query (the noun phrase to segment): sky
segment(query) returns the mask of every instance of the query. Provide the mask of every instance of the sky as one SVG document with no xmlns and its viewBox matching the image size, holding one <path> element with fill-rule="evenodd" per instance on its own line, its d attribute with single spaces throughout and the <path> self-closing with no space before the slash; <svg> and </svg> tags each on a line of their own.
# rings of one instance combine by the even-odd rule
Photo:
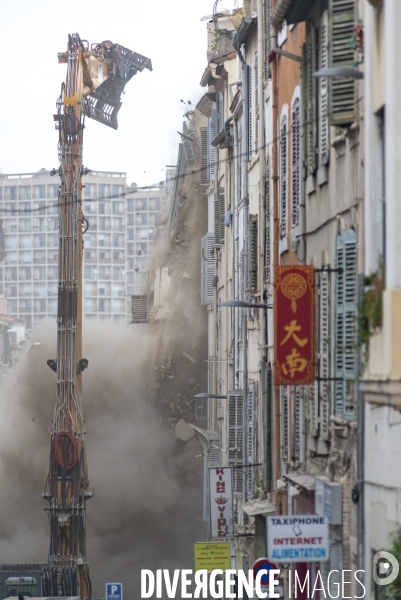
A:
<svg viewBox="0 0 401 600">
<path fill-rule="evenodd" d="M 116 131 L 87 118 L 84 136 L 84 165 L 93 170 L 127 172 L 127 184 L 134 182 L 139 186 L 156 184 L 165 179 L 165 166 L 176 164 L 179 139 L 185 112 L 196 104 L 206 90 L 198 84 L 207 65 L 206 50 L 206 22 L 200 18 L 212 14 L 214 0 L 150 0 L 146 1 L 112 0 L 95 0 L 91 2 L 63 3 L 52 0 L 0 0 L 1 13 L 0 30 L 3 52 L 0 103 L 0 171 L 4 173 L 34 172 L 42 168 L 49 169 L 58 165 L 57 138 L 52 115 L 56 112 L 55 103 L 66 74 L 66 65 L 57 63 L 57 53 L 67 49 L 67 34 L 76 32 L 91 43 L 110 40 L 152 59 L 153 71 L 138 72 L 127 85 L 118 117 L 119 127 Z M 219 0 L 218 10 L 233 8 L 234 0 Z M 190 101 L 192 105 L 182 104 L 179 100 Z"/>
</svg>

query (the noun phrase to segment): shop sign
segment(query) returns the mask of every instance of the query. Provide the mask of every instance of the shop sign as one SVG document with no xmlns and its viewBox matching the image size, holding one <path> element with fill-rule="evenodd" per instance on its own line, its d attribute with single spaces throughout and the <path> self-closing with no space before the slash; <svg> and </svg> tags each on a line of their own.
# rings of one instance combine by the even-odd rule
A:
<svg viewBox="0 0 401 600">
<path fill-rule="evenodd" d="M 328 521 L 326 517 L 314 515 L 299 515 L 293 516 L 282 515 L 267 517 L 268 559 L 274 562 L 312 562 L 329 560 L 329 542 Z"/>
<path fill-rule="evenodd" d="M 212 539 L 227 539 L 234 538 L 233 498 L 232 483 L 232 467 L 210 467 L 209 474 L 210 529 Z"/>
</svg>

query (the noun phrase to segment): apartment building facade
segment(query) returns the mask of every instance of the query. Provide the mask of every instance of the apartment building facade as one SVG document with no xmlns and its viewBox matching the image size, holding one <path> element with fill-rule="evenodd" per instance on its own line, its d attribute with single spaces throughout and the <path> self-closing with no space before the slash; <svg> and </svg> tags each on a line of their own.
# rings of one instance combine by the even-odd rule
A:
<svg viewBox="0 0 401 600">
<path fill-rule="evenodd" d="M 206 93 L 197 106 L 208 118 L 208 175 L 205 192 L 208 199 L 209 228 L 202 242 L 203 301 L 209 316 L 208 392 L 224 398 L 209 398 L 208 431 L 224 452 L 210 452 L 204 464 L 233 466 L 236 536 L 234 543 L 237 568 L 248 568 L 256 558 L 266 555 L 266 517 L 275 514 L 315 514 L 321 510 L 321 490 L 334 490 L 329 523 L 329 561 L 296 564 L 297 570 L 311 572 L 362 568 L 363 505 L 360 499 L 361 453 L 359 378 L 361 374 L 358 347 L 358 308 L 364 244 L 362 221 L 364 136 L 363 87 L 357 66 L 364 61 L 359 29 L 363 18 L 363 2 L 338 0 L 301 2 L 246 1 L 242 10 L 216 14 L 208 22 L 209 49 L 208 64 L 201 81 Z M 314 383 L 310 385 L 275 385 L 276 357 L 281 339 L 275 339 L 275 323 L 281 311 L 274 301 L 277 268 L 311 266 L 314 274 Z M 284 570 L 283 588 L 288 585 L 288 570 Z M 207 515 L 208 492 L 205 487 L 205 519 Z M 225 301 L 235 302 L 234 306 L 222 306 Z"/>
<path fill-rule="evenodd" d="M 126 173 L 98 172 L 92 171 L 84 177 L 83 208 L 85 219 L 83 276 L 84 282 L 84 314 L 86 318 L 106 320 L 116 323 L 125 323 L 131 319 L 130 294 L 138 287 L 142 286 L 150 252 L 152 248 L 150 240 L 161 209 L 164 193 L 163 186 L 140 195 L 140 201 L 136 201 L 136 186 L 129 188 L 132 195 L 127 199 Z M 57 308 L 58 254 L 59 239 L 58 224 L 59 204 L 57 174 L 52 176 L 49 170 L 42 169 L 36 173 L 5 175 L 0 175 L 0 200 L 2 207 L 5 255 L 0 272 L 0 290 L 8 298 L 10 315 L 25 319 L 27 329 L 31 329 L 45 317 L 56 317 Z M 142 222 L 146 222 L 146 236 L 144 237 Z"/>
</svg>

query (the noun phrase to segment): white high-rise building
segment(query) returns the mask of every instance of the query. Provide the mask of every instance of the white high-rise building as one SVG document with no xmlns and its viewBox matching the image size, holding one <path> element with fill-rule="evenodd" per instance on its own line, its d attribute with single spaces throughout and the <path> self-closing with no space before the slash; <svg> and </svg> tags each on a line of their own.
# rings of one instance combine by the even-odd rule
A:
<svg viewBox="0 0 401 600">
<path fill-rule="evenodd" d="M 134 184 L 127 189 L 125 172 L 97 172 L 93 171 L 83 178 L 83 211 L 89 225 L 84 235 L 83 291 L 85 318 L 108 320 L 114 323 L 131 321 L 131 295 L 146 292 L 148 268 L 156 226 L 165 202 L 166 192 L 164 185 L 139 190 Z M 56 317 L 57 308 L 58 258 L 59 235 L 58 226 L 59 203 L 58 198 L 59 184 L 58 175 L 52 176 L 48 170 L 42 169 L 35 173 L 13 174 L 0 174 L 0 204 L 2 211 L 0 216 L 3 220 L 5 258 L 0 264 L 0 293 L 8 298 L 10 315 L 25 319 L 27 330 L 46 317 Z"/>
<path fill-rule="evenodd" d="M 0 268 L 0 292 L 8 298 L 10 315 L 25 319 L 28 330 L 45 317 L 56 317 L 57 308 L 58 256 L 59 235 L 58 228 L 58 199 L 59 179 L 57 174 L 53 178 L 48 170 L 42 169 L 36 173 L 0 175 L 0 203 L 2 211 L 5 256 Z M 83 196 L 84 212 L 90 226 L 84 236 L 84 313 L 87 318 L 99 318 L 116 322 L 126 322 L 126 276 L 126 173 L 92 172 L 82 179 L 85 186 Z"/>
</svg>

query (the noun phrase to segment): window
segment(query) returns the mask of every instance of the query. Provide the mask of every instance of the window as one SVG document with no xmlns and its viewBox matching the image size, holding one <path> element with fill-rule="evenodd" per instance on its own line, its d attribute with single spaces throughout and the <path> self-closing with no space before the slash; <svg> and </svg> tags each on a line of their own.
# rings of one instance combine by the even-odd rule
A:
<svg viewBox="0 0 401 600">
<path fill-rule="evenodd" d="M 4 198 L 6 201 L 9 200 L 16 200 L 17 198 L 17 190 L 16 186 L 5 186 L 4 191 Z"/>
<path fill-rule="evenodd" d="M 58 198 L 59 186 L 57 185 L 47 185 L 47 198 L 50 199 L 56 199 Z"/>
<path fill-rule="evenodd" d="M 120 245 L 120 237 L 122 237 L 118 234 L 113 234 L 113 246 L 115 247 L 119 247 Z"/>
<path fill-rule="evenodd" d="M 292 188 L 291 192 L 292 198 L 292 227 L 295 228 L 299 226 L 300 208 L 301 169 L 300 166 L 300 101 L 299 97 L 294 100 L 292 107 L 292 167 L 291 171 L 292 181 Z"/>
<path fill-rule="evenodd" d="M 217 109 L 216 102 L 212 102 L 211 115 L 208 121 L 209 133 L 208 131 L 209 154 L 209 181 L 215 181 L 215 158 L 216 152 L 215 147 L 211 145 L 211 143 L 217 135 Z"/>
<path fill-rule="evenodd" d="M 249 215 L 249 246 L 250 244 L 249 278 L 250 290 L 258 290 L 258 223 L 258 215 Z"/>
<path fill-rule="evenodd" d="M 96 184 L 85 184 L 84 191 L 84 198 L 88 199 L 92 199 L 97 197 L 96 191 L 97 193 Z"/>
<path fill-rule="evenodd" d="M 129 228 L 127 234 L 127 239 L 131 241 L 132 240 L 134 240 L 134 230 L 133 228 Z"/>
<path fill-rule="evenodd" d="M 46 213 L 46 207 L 44 202 L 39 202 L 38 206 L 39 210 L 38 209 L 37 214 L 41 215 L 45 215 Z M 43 227 L 44 225 L 44 220 L 43 222 Z M 44 226 L 43 229 L 44 231 Z"/>
<path fill-rule="evenodd" d="M 41 248 L 46 246 L 46 236 L 44 235 L 40 235 L 38 236 L 37 237 L 38 243 L 38 247 L 42 247 Z"/>
<path fill-rule="evenodd" d="M 112 205 L 113 215 L 117 215 L 122 214 L 122 203 L 118 201 L 113 201 Z"/>
<path fill-rule="evenodd" d="M 252 91 L 252 69 L 250 66 L 246 66 L 248 75 L 247 79 L 248 89 L 248 160 L 250 161 L 252 158 L 253 150 L 252 146 L 253 134 L 253 115 L 252 110 L 253 112 Z"/>
<path fill-rule="evenodd" d="M 335 402 L 335 416 L 351 419 L 355 418 L 356 371 L 357 363 L 356 343 L 357 339 L 357 237 L 354 229 L 346 229 L 336 238 L 336 268 L 343 270 L 336 273 L 335 304 L 335 342 L 334 355 L 335 377 L 339 378 L 343 377 L 344 381 L 335 381 L 335 390 L 334 394 Z"/>
<path fill-rule="evenodd" d="M 113 185 L 112 188 L 112 196 L 115 197 L 122 196 L 124 193 L 124 186 L 118 185 Z"/>
<path fill-rule="evenodd" d="M 329 126 L 329 110 L 328 103 L 329 99 L 328 92 L 328 78 L 322 77 L 319 80 L 319 118 L 318 122 L 319 140 L 318 149 L 319 147 L 319 163 L 322 167 L 327 164 L 329 160 L 330 151 Z M 320 34 L 320 70 L 328 68 L 328 14 L 326 9 L 322 15 L 321 19 Z"/>
<path fill-rule="evenodd" d="M 312 75 L 317 69 L 316 42 L 316 30 L 312 22 L 310 22 L 307 37 L 306 53 L 307 57 L 307 71 L 306 76 L 307 80 L 306 87 L 306 119 L 307 123 L 306 132 L 306 146 L 307 172 L 309 176 L 314 173 L 316 169 L 316 121 L 317 117 L 316 110 L 316 101 L 317 87 L 316 78 Z"/>
<path fill-rule="evenodd" d="M 287 183 L 288 163 L 288 156 L 287 152 L 288 142 L 288 118 L 285 109 L 287 108 L 284 106 L 281 120 L 280 137 L 280 237 L 283 238 L 287 235 L 287 204 L 288 200 L 287 195 L 288 181 Z"/>
<path fill-rule="evenodd" d="M 100 213 L 98 214 L 106 214 L 106 204 L 104 202 L 100 202 L 98 206 L 99 206 L 98 212 Z"/>
<path fill-rule="evenodd" d="M 110 195 L 110 185 L 106 184 L 99 184 L 99 198 L 108 198 Z"/>
<path fill-rule="evenodd" d="M 331 410 L 330 401 L 331 396 L 330 389 L 331 368 L 330 351 L 331 329 L 330 300 L 330 275 L 328 271 L 321 271 L 319 275 L 319 302 L 318 306 L 319 310 L 318 333 L 319 345 L 318 353 L 319 357 L 319 377 L 322 379 L 319 381 L 320 417 L 320 435 L 326 442 L 329 438 L 329 430 Z"/>
<path fill-rule="evenodd" d="M 105 245 L 105 235 L 103 234 L 99 234 L 98 237 L 98 246 L 100 247 L 104 247 Z"/>
<path fill-rule="evenodd" d="M 18 199 L 21 200 L 31 199 L 31 187 L 30 185 L 27 185 L 23 186 L 19 186 L 18 191 Z"/>
<path fill-rule="evenodd" d="M 244 418 L 243 397 L 241 392 L 234 391 L 228 393 L 228 466 L 244 465 Z M 243 492 L 243 473 L 244 469 L 240 468 L 233 469 L 233 491 L 236 496 L 241 496 Z"/>
<path fill-rule="evenodd" d="M 35 199 L 44 199 L 46 196 L 45 189 L 46 191 L 45 185 L 34 185 L 33 187 L 33 191 L 32 198 Z"/>
<path fill-rule="evenodd" d="M 133 198 L 129 198 L 127 202 L 127 211 L 133 211 L 134 209 L 134 200 Z"/>
<path fill-rule="evenodd" d="M 214 219 L 215 239 L 215 243 L 219 245 L 224 244 L 225 238 L 225 227 L 224 223 L 225 217 L 225 199 L 224 188 L 219 188 L 219 193 L 215 194 L 214 201 Z"/>
<path fill-rule="evenodd" d="M 128 214 L 127 219 L 127 225 L 129 226 L 133 226 L 134 224 L 134 214 Z"/>
<path fill-rule="evenodd" d="M 331 10 L 329 47 L 330 51 L 330 67 L 346 66 L 354 68 L 355 58 L 355 52 L 353 46 L 350 42 L 353 36 L 353 30 L 355 23 L 355 0 L 331 0 L 330 5 Z M 344 125 L 352 123 L 355 119 L 356 115 L 356 83 L 354 79 L 339 78 L 331 80 L 330 87 L 330 104 L 329 109 L 331 117 L 330 121 L 332 125 Z"/>
</svg>

